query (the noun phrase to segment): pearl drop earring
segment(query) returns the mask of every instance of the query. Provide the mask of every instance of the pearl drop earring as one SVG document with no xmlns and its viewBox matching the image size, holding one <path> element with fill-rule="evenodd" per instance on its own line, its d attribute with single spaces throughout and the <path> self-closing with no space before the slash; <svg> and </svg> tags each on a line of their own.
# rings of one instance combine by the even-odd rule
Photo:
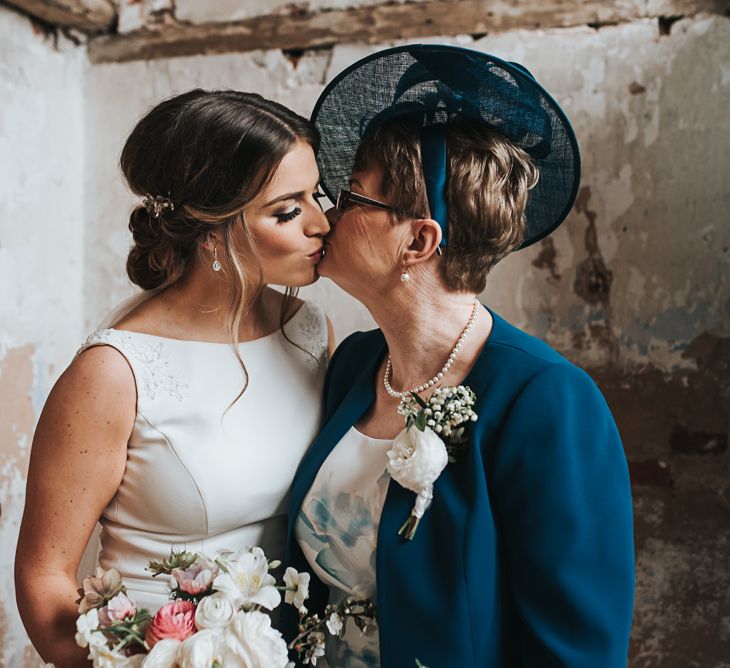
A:
<svg viewBox="0 0 730 668">
<path fill-rule="evenodd" d="M 400 278 L 403 283 L 405 283 L 409 282 L 411 277 L 406 268 L 404 268 Z"/>
</svg>

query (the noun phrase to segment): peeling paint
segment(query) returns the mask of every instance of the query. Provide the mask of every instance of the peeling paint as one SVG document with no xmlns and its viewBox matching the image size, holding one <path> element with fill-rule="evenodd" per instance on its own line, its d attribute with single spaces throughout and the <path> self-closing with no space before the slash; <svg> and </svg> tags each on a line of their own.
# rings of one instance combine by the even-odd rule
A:
<svg viewBox="0 0 730 668">
<path fill-rule="evenodd" d="M 606 265 L 600 252 L 596 227 L 596 212 L 588 208 L 591 192 L 590 186 L 583 186 L 580 191 L 575 206 L 577 211 L 584 214 L 588 221 L 585 233 L 585 246 L 588 256 L 584 261 L 577 265 L 574 292 L 590 304 L 609 303 L 613 274 Z"/>
<path fill-rule="evenodd" d="M 552 237 L 547 237 L 540 242 L 540 253 L 532 262 L 533 266 L 542 269 L 547 269 L 554 280 L 558 281 L 561 277 L 557 270 L 556 263 L 557 252 Z"/>
<path fill-rule="evenodd" d="M 34 344 L 27 345 L 7 351 L 0 361 L 0 453 L 5 461 L 25 461 L 31 433 L 34 425 L 34 415 L 30 393 L 33 385 L 33 365 L 32 360 L 35 349 Z M 20 472 L 25 476 L 26 471 L 23 467 Z"/>
<path fill-rule="evenodd" d="M 730 356 L 730 336 L 717 336 L 705 331 L 700 334 L 690 341 L 682 356 L 695 362 L 697 370 L 710 377 L 726 381 L 724 386 L 725 394 L 730 394 Z"/>
<path fill-rule="evenodd" d="M 19 665 L 13 657 L 24 651 L 28 644 L 17 613 L 12 572 L 18 527 L 22 516 L 30 442 L 35 419 L 30 395 L 34 384 L 33 362 L 34 346 L 29 344 L 24 346 L 7 350 L 0 360 L 0 563 L 7 564 L 0 579 L 0 665 L 12 666 Z"/>
<path fill-rule="evenodd" d="M 637 95 L 645 92 L 646 88 L 637 82 L 632 82 L 628 88 L 629 92 L 633 95 Z"/>
<path fill-rule="evenodd" d="M 28 20 L 0 5 L 0 99 L 4 100 L 0 108 L 0 283 L 3 287 L 0 302 L 0 505 L 0 665 L 9 668 L 33 668 L 44 665 L 31 646 L 16 608 L 13 574 L 14 553 L 24 504 L 28 459 L 35 420 L 59 368 L 65 367 L 81 340 L 83 313 L 82 289 L 83 267 L 84 138 L 85 114 L 83 78 L 86 66 L 85 53 L 59 32 L 52 42 L 36 36 Z"/>
</svg>

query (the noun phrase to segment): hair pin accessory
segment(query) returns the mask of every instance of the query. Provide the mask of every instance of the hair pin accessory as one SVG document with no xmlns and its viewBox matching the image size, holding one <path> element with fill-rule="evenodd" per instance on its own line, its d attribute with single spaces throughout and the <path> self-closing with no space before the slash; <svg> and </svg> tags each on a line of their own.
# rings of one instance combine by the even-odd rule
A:
<svg viewBox="0 0 730 668">
<path fill-rule="evenodd" d="M 154 196 L 149 195 L 143 199 L 143 204 L 149 215 L 156 219 L 167 209 L 174 212 L 174 203 L 167 197 L 158 195 Z"/>
</svg>

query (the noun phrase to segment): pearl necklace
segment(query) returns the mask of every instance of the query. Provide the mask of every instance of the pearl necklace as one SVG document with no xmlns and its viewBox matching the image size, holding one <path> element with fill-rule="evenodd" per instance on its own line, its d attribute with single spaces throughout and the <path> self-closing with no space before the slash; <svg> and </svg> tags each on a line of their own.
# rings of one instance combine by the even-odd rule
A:
<svg viewBox="0 0 730 668">
<path fill-rule="evenodd" d="M 390 378 L 392 371 L 392 364 L 390 354 L 388 356 L 383 382 L 386 391 L 391 397 L 402 399 L 407 397 L 414 393 L 419 393 L 431 387 L 441 380 L 448 371 L 455 360 L 457 355 L 461 348 L 464 340 L 473 327 L 478 313 L 479 301 L 475 299 L 471 315 L 465 327 L 451 352 L 447 361 L 440 371 L 430 380 L 410 390 L 399 392 L 393 389 L 390 383 Z"/>
</svg>

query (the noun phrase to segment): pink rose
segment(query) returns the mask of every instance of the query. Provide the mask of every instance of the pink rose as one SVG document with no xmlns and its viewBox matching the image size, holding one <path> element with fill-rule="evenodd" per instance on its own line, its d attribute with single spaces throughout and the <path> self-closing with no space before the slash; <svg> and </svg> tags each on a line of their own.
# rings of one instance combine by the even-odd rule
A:
<svg viewBox="0 0 730 668">
<path fill-rule="evenodd" d="M 147 629 L 145 639 L 150 649 L 159 641 L 163 639 L 173 639 L 182 641 L 196 632 L 196 628 L 194 620 L 195 614 L 195 605 L 189 601 L 173 601 L 161 607 L 155 615 Z"/>
<path fill-rule="evenodd" d="M 127 618 L 133 618 L 136 614 L 137 610 L 135 605 L 124 593 L 120 593 L 111 599 L 104 607 L 99 610 L 99 619 L 102 626 L 109 626 L 117 622 L 120 622 Z"/>
<path fill-rule="evenodd" d="M 209 590 L 219 570 L 216 564 L 201 556 L 196 561 L 196 562 L 186 569 L 176 568 L 172 570 L 172 574 L 175 579 L 180 590 L 192 595 L 197 595 Z"/>
</svg>

